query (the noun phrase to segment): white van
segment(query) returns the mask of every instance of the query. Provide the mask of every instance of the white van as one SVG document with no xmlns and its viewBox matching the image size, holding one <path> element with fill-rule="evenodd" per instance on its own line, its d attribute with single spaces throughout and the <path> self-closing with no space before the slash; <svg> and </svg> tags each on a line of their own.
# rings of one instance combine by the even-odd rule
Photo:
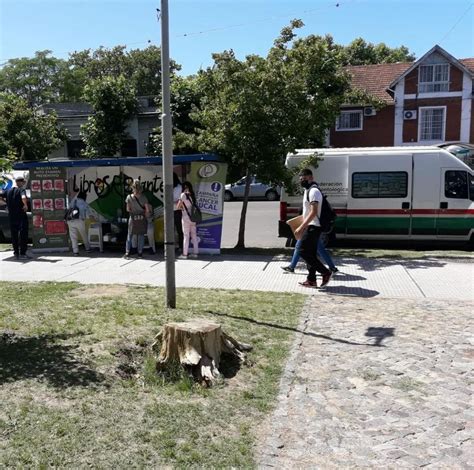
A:
<svg viewBox="0 0 474 470">
<path fill-rule="evenodd" d="M 439 240 L 462 241 L 474 240 L 474 173 L 468 166 L 446 150 L 435 147 L 417 147 L 314 149 L 301 149 L 286 157 L 287 168 L 294 168 L 310 155 L 317 153 L 323 158 L 317 169 L 312 168 L 314 178 L 338 214 L 335 230 L 338 239 L 411 240 Z M 291 196 L 283 189 L 280 202 L 279 237 L 291 238 L 292 234 L 286 220 L 299 214 L 302 206 L 302 194 Z"/>
</svg>

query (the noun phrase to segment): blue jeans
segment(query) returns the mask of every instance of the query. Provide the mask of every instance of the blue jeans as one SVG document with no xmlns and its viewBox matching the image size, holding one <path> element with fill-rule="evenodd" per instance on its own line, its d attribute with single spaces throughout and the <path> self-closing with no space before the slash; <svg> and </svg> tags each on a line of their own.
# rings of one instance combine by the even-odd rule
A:
<svg viewBox="0 0 474 470">
<path fill-rule="evenodd" d="M 325 263 L 331 270 L 336 268 L 336 267 L 330 255 L 326 249 L 323 242 L 319 237 L 317 247 L 317 254 Z M 300 257 L 301 239 L 296 242 L 295 248 L 291 262 L 289 266 L 294 269 L 295 269 Z"/>
</svg>

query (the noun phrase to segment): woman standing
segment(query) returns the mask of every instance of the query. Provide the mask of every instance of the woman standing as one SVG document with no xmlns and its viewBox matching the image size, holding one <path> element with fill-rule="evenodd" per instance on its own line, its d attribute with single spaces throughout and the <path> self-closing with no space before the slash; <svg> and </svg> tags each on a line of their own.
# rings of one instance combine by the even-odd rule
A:
<svg viewBox="0 0 474 470">
<path fill-rule="evenodd" d="M 73 250 L 73 255 L 78 256 L 79 252 L 79 248 L 78 244 L 80 236 L 85 247 L 85 252 L 90 252 L 91 250 L 85 224 L 85 219 L 90 216 L 90 209 L 86 201 L 87 193 L 81 190 L 70 202 L 70 208 L 79 210 L 78 217 L 66 221 L 69 229 L 69 234 Z"/>
<path fill-rule="evenodd" d="M 128 195 L 126 199 L 126 210 L 130 215 L 128 223 L 128 233 L 127 237 L 125 258 L 129 258 L 132 246 L 132 239 L 135 235 L 137 238 L 137 250 L 139 258 L 143 257 L 144 236 L 147 231 L 148 224 L 147 219 L 151 209 L 147 199 L 143 193 L 140 181 L 136 178 L 132 184 L 132 194 Z"/>
<path fill-rule="evenodd" d="M 180 200 L 180 197 L 183 191 L 181 183 L 177 174 L 174 171 L 173 176 L 173 190 L 174 212 L 174 221 L 175 229 L 177 233 L 178 237 L 178 243 L 177 248 L 182 251 L 183 249 L 183 239 L 182 216 L 182 210 L 178 208 L 178 204 Z"/>
<path fill-rule="evenodd" d="M 178 207 L 182 213 L 183 244 L 183 256 L 188 257 L 189 243 L 191 238 L 193 245 L 193 252 L 196 257 L 199 253 L 198 246 L 198 240 L 197 236 L 196 223 L 191 221 L 190 217 L 192 206 L 196 204 L 196 199 L 191 182 L 185 181 L 182 186 L 183 190 L 178 203 Z"/>
</svg>

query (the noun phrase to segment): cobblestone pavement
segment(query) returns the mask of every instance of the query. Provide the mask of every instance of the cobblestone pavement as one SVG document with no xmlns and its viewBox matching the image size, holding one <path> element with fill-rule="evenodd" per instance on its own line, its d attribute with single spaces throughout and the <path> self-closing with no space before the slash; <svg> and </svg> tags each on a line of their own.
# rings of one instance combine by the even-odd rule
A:
<svg viewBox="0 0 474 470">
<path fill-rule="evenodd" d="M 289 361 L 282 379 L 277 407 L 273 415 L 262 426 L 257 452 L 260 468 L 418 468 L 457 469 L 474 468 L 473 437 L 473 361 L 474 357 L 472 319 L 473 303 L 453 300 L 371 298 L 350 298 L 332 295 L 308 297 Z"/>
</svg>

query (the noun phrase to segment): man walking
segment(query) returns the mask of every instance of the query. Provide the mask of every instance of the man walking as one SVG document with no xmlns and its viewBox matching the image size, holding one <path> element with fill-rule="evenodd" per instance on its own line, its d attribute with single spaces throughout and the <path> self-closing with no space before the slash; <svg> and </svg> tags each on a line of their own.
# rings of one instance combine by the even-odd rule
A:
<svg viewBox="0 0 474 470">
<path fill-rule="evenodd" d="M 322 194 L 313 180 L 313 175 L 311 170 L 307 168 L 300 172 L 299 177 L 301 186 L 305 189 L 303 197 L 303 221 L 299 227 L 295 230 L 295 235 L 299 238 L 301 235 L 301 245 L 300 252 L 301 256 L 307 265 L 308 273 L 306 281 L 299 283 L 305 287 L 317 287 L 316 278 L 316 270 L 322 275 L 322 280 L 321 287 L 327 285 L 331 278 L 332 272 L 325 267 L 317 257 L 317 248 L 321 230 L 319 219 L 321 213 L 322 203 Z"/>
<path fill-rule="evenodd" d="M 28 239 L 28 220 L 27 216 L 28 206 L 28 202 L 25 188 L 24 190 L 25 180 L 23 177 L 19 176 L 15 180 L 17 186 L 4 191 L 1 196 L 6 202 L 8 210 L 12 244 L 14 255 L 16 259 L 29 259 L 30 257 L 26 254 Z"/>
</svg>

